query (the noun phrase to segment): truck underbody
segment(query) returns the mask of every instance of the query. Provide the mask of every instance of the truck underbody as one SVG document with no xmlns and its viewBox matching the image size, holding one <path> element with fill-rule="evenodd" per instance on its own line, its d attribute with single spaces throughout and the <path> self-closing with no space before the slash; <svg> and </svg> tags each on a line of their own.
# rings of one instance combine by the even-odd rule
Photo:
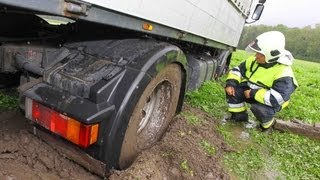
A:
<svg viewBox="0 0 320 180">
<path fill-rule="evenodd" d="M 111 25 L 103 22 L 90 21 L 91 15 L 83 15 L 83 11 L 77 14 L 67 13 L 68 17 L 72 17 L 76 21 L 69 21 L 65 24 L 53 25 L 49 19 L 58 14 L 54 8 L 46 10 L 41 6 L 37 12 L 26 4 L 24 9 L 19 1 L 11 3 L 4 0 L 0 5 L 0 84 L 2 88 L 17 85 L 20 95 L 20 107 L 25 110 L 27 118 L 34 122 L 34 133 L 46 137 L 42 132 L 51 134 L 48 139 L 52 136 L 63 140 L 70 147 L 84 153 L 80 158 L 87 157 L 87 163 L 81 164 L 90 169 L 90 164 L 96 163 L 94 168 L 101 172 L 93 172 L 103 175 L 105 171 L 113 168 L 123 169 L 129 166 L 139 152 L 151 146 L 161 137 L 173 116 L 181 110 L 185 92 L 199 87 L 202 82 L 216 78 L 225 72 L 229 63 L 233 46 L 187 33 L 182 33 L 178 30 L 163 26 L 160 33 L 156 32 L 152 33 L 124 27 Z M 102 12 L 98 7 L 90 7 L 97 13 Z M 81 6 L 80 1 L 67 1 Z M 178 34 L 165 36 L 166 27 L 168 34 L 179 32 Z M 131 18 L 135 21 L 144 22 L 140 19 Z"/>
</svg>

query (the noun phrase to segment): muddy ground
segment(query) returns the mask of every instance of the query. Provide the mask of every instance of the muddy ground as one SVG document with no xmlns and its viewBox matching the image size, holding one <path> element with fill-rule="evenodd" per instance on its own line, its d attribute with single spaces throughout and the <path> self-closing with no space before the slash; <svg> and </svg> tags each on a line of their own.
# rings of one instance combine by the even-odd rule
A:
<svg viewBox="0 0 320 180">
<path fill-rule="evenodd" d="M 230 177 L 221 164 L 222 157 L 224 153 L 230 150 L 216 130 L 216 124 L 212 117 L 200 110 L 185 105 L 184 112 L 189 112 L 196 115 L 202 120 L 200 125 L 192 125 L 188 124 L 183 116 L 179 115 L 174 118 L 167 132 L 162 139 L 152 148 L 142 153 L 131 167 L 124 171 L 113 171 L 109 179 L 230 179 Z M 43 141 L 28 132 L 30 125 L 23 115 L 20 111 L 0 112 L 0 179 L 5 179 L 9 180 L 16 179 L 83 179 L 87 180 L 94 179 L 103 179 L 86 170 L 74 162 L 66 158 Z M 214 145 L 215 151 L 214 155 L 209 155 L 199 144 L 204 141 Z"/>
</svg>

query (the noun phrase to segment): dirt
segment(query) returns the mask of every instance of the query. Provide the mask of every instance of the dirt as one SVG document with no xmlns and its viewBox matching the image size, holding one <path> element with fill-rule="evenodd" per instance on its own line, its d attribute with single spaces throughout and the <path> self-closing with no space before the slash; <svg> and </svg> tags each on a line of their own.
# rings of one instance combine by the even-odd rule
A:
<svg viewBox="0 0 320 180">
<path fill-rule="evenodd" d="M 200 125 L 194 125 L 188 124 L 185 118 L 180 115 L 174 118 L 168 130 L 162 139 L 156 145 L 140 154 L 132 166 L 126 170 L 122 171 L 112 171 L 111 176 L 107 179 L 230 179 L 229 175 L 223 167 L 221 163 L 222 159 L 224 153 L 231 150 L 225 143 L 216 130 L 216 121 L 209 115 L 200 110 L 190 107 L 186 105 L 183 111 L 192 113 L 201 119 Z M 0 179 L 5 179 L 9 180 L 16 179 L 101 179 L 103 179 L 91 173 L 79 165 L 60 154 L 43 141 L 39 139 L 29 132 L 30 125 L 23 115 L 20 111 L 0 112 Z M 215 152 L 213 155 L 209 155 L 200 144 L 203 140 L 214 146 Z"/>
<path fill-rule="evenodd" d="M 0 179 L 6 179 L 10 180 L 15 179 L 90 179 L 98 179 L 100 178 L 92 174 L 73 162 L 65 158 L 44 142 L 36 137 L 27 130 L 30 129 L 30 125 L 23 115 L 20 111 L 16 111 L 12 112 L 4 112 L 0 114 Z"/>
</svg>

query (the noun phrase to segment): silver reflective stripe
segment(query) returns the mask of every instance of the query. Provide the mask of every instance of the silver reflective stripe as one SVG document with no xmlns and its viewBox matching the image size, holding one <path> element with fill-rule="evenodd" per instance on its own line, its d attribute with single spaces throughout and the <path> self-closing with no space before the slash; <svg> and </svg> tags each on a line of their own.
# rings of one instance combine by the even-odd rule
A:
<svg viewBox="0 0 320 180">
<path fill-rule="evenodd" d="M 247 82 L 247 84 L 250 88 L 251 89 L 260 89 L 263 88 L 259 86 L 249 82 Z"/>
<path fill-rule="evenodd" d="M 235 71 L 231 70 L 230 72 L 235 75 L 241 77 L 241 73 L 239 71 Z"/>
<path fill-rule="evenodd" d="M 231 103 L 228 104 L 229 108 L 240 108 L 245 106 L 245 103 L 233 104 L 229 104 Z"/>
<path fill-rule="evenodd" d="M 272 106 L 270 100 L 271 91 L 269 90 L 267 91 L 266 92 L 264 98 L 265 104 L 269 106 Z"/>
<path fill-rule="evenodd" d="M 281 105 L 285 102 L 283 98 L 280 93 L 272 89 L 270 89 L 271 93 L 271 95 L 273 95 L 277 101 L 279 105 Z"/>
</svg>

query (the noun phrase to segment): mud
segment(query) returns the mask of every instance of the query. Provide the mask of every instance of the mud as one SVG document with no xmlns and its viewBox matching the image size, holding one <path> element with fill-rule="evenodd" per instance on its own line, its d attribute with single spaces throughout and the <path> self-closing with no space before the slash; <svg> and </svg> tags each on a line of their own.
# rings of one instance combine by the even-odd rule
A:
<svg viewBox="0 0 320 180">
<path fill-rule="evenodd" d="M 92 174 L 73 162 L 65 158 L 44 142 L 30 133 L 31 126 L 20 111 L 15 111 L 13 112 L 4 112 L 0 114 L 0 179 L 92 179 L 92 180 L 100 178 Z"/>
<path fill-rule="evenodd" d="M 143 152 L 131 167 L 124 171 L 113 171 L 111 175 L 108 179 L 204 179 L 230 179 L 230 175 L 222 168 L 221 161 L 224 153 L 230 151 L 230 149 L 216 131 L 216 124 L 214 119 L 209 115 L 197 109 L 185 105 L 184 110 L 196 115 L 202 120 L 200 125 L 191 125 L 187 123 L 183 116 L 179 115 L 174 118 L 167 132 L 162 139 L 154 146 L 150 149 Z M 31 126 L 20 111 L 0 112 L 0 179 L 84 179 L 101 179 L 101 178 L 89 172 L 79 165 L 60 154 L 43 141 L 31 134 L 28 130 Z M 209 156 L 200 144 L 204 140 L 213 145 L 215 149 L 215 154 Z"/>
</svg>

